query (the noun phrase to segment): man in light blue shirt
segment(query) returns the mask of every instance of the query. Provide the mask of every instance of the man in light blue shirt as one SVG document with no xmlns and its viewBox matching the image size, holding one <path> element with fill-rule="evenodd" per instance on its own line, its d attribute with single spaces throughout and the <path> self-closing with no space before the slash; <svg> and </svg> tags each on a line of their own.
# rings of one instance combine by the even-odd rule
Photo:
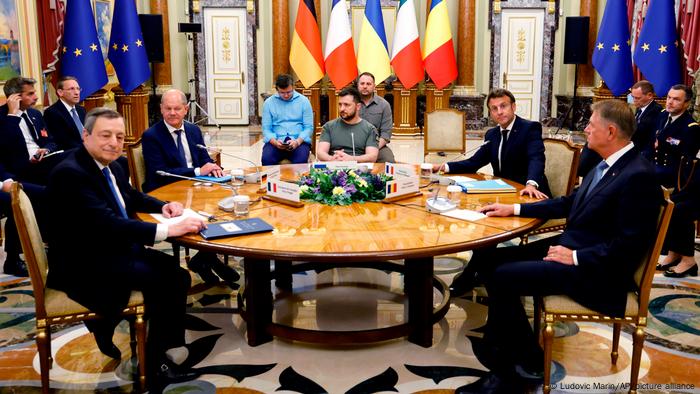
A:
<svg viewBox="0 0 700 394">
<path fill-rule="evenodd" d="M 278 165 L 282 160 L 287 159 L 294 163 L 304 163 L 308 161 L 311 145 L 311 138 L 313 130 L 313 113 L 311 105 L 308 99 L 294 90 L 293 79 L 289 74 L 281 74 L 276 77 L 275 87 L 278 93 L 265 100 L 263 107 L 262 127 L 264 142 L 262 157 L 262 165 Z"/>
</svg>

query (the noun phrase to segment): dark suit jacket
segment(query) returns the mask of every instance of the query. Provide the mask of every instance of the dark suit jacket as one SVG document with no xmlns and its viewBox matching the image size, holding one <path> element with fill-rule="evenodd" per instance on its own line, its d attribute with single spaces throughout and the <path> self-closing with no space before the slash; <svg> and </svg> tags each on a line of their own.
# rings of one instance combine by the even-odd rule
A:
<svg viewBox="0 0 700 394">
<path fill-rule="evenodd" d="M 655 101 L 652 101 L 645 110 L 636 124 L 636 130 L 632 138 L 632 142 L 634 143 L 636 148 L 640 150 L 644 156 L 650 159 L 657 128 L 658 128 L 658 119 L 659 115 L 663 109 L 663 107 Z"/>
<path fill-rule="evenodd" d="M 8 109 L 7 104 L 0 106 L 0 162 L 4 167 L 5 171 L 15 180 L 21 180 L 35 178 L 31 173 L 34 165 L 30 163 L 29 153 L 20 126 L 20 117 L 8 115 Z M 50 151 L 56 151 L 56 145 L 47 130 L 40 112 L 32 108 L 28 108 L 27 113 L 37 132 L 38 136 L 37 144 L 42 148 L 46 148 Z"/>
<path fill-rule="evenodd" d="M 688 166 L 696 156 L 700 147 L 700 126 L 692 117 L 688 111 L 681 115 L 667 127 L 664 128 L 669 116 L 669 112 L 662 112 L 658 119 L 658 131 L 656 134 L 656 141 L 658 145 L 654 153 L 654 159 L 656 166 L 656 170 L 663 185 L 670 187 L 676 187 L 679 168 Z M 680 169 L 684 171 L 685 167 Z"/>
<path fill-rule="evenodd" d="M 46 192 L 49 221 L 49 272 L 47 286 L 64 291 L 73 299 L 95 312 L 107 315 L 119 311 L 128 301 L 130 290 L 120 285 L 120 279 L 129 274 L 129 266 L 134 256 L 139 254 L 143 245 L 153 245 L 157 224 L 122 217 L 116 201 L 102 172 L 84 147 L 80 147 L 69 154 L 53 171 Z M 136 212 L 160 212 L 164 203 L 132 188 L 120 165 L 112 162 L 109 166 L 115 177 L 130 218 Z"/>
<path fill-rule="evenodd" d="M 146 171 L 146 178 L 142 189 L 147 192 L 167 184 L 177 181 L 177 179 L 157 175 L 155 171 L 164 171 L 183 176 L 194 176 L 194 169 L 213 161 L 206 150 L 200 149 L 195 145 L 199 144 L 204 145 L 202 134 L 198 126 L 188 122 L 184 122 L 184 129 L 192 159 L 193 167 L 182 167 L 178 158 L 178 152 L 176 144 L 163 121 L 160 121 L 144 132 L 142 136 L 142 145 Z"/>
<path fill-rule="evenodd" d="M 585 194 L 596 171 L 591 171 L 584 179 L 582 185 L 569 196 L 522 205 L 520 216 L 546 218 L 567 218 L 567 226 L 559 240 L 559 244 L 576 251 L 580 278 L 572 287 L 572 297 L 581 303 L 595 310 L 614 315 L 623 314 L 626 301 L 626 293 L 631 289 L 633 274 L 645 251 L 640 245 L 648 246 L 652 244 L 662 195 L 659 184 L 655 179 L 653 165 L 641 156 L 635 148 L 620 157 L 586 198 Z"/>
<path fill-rule="evenodd" d="M 486 132 L 485 139 L 486 144 L 480 147 L 473 156 L 465 160 L 448 163 L 450 173 L 474 173 L 482 167 L 490 163 L 496 176 L 512 180 L 524 184 L 529 180 L 537 182 L 540 190 L 551 196 L 546 178 L 544 174 L 545 158 L 541 123 L 529 121 L 516 116 L 513 128 L 509 133 L 505 149 L 502 169 L 499 165 L 498 151 L 502 136 L 499 126 L 490 129 Z"/>
<path fill-rule="evenodd" d="M 82 130 L 78 130 L 71 115 L 60 100 L 45 109 L 43 116 L 49 132 L 59 149 L 67 150 L 75 148 L 82 145 Z M 77 105 L 75 107 L 80 120 L 84 125 L 86 112 L 84 107 Z"/>
</svg>

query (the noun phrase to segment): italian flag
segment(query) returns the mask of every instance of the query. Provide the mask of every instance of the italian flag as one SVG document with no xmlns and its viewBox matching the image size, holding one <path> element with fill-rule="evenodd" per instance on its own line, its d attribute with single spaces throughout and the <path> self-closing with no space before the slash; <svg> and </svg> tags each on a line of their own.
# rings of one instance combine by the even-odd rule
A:
<svg viewBox="0 0 700 394">
<path fill-rule="evenodd" d="M 415 8 L 413 0 L 401 0 L 398 7 L 394 37 L 393 39 L 391 64 L 397 77 L 407 90 L 424 78 L 424 70 L 419 37 L 415 13 Z"/>
</svg>

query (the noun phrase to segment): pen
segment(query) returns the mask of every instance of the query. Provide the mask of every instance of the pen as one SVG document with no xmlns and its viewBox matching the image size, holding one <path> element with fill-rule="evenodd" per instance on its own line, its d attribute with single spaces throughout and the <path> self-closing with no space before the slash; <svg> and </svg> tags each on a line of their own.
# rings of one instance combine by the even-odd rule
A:
<svg viewBox="0 0 700 394">
<path fill-rule="evenodd" d="M 201 211 L 197 211 L 198 214 L 203 216 L 207 218 L 210 221 L 214 221 L 216 220 L 215 215 L 199 210 Z"/>
</svg>

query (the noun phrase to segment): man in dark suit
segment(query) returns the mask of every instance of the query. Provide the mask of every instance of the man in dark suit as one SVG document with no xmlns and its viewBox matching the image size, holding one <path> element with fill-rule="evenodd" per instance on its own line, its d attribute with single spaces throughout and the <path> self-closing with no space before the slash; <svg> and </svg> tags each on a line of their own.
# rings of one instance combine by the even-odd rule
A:
<svg viewBox="0 0 700 394">
<path fill-rule="evenodd" d="M 148 223 L 131 217 L 137 212 L 158 212 L 169 218 L 182 215 L 183 207 L 179 202 L 165 203 L 135 190 L 129 185 L 127 177 L 114 161 L 121 155 L 125 136 L 124 121 L 120 114 L 107 108 L 96 108 L 87 115 L 83 134 L 84 146 L 73 151 L 54 170 L 46 191 L 49 208 L 49 270 L 47 286 L 64 291 L 73 299 L 104 318 L 85 323 L 95 336 L 100 351 L 112 357 L 120 358 L 121 354 L 112 341 L 114 329 L 119 321 L 119 313 L 126 304 L 132 290 L 142 291 L 149 322 L 147 345 L 148 379 L 154 385 L 193 379 L 197 375 L 190 371 L 182 371 L 175 365 L 184 360 L 186 299 L 191 277 L 172 256 L 144 247 L 166 239 L 200 231 L 206 226 L 202 220 L 188 217 L 178 223 L 169 225 Z"/>
<path fill-rule="evenodd" d="M 692 101 L 693 95 L 691 88 L 681 84 L 671 86 L 667 96 L 665 112 L 660 113 L 654 148 L 654 162 L 656 166 L 656 171 L 662 184 L 668 187 L 678 187 L 677 183 L 679 171 L 684 172 L 687 167 L 692 164 L 700 148 L 700 126 L 692 117 L 688 109 Z"/>
<path fill-rule="evenodd" d="M 59 100 L 44 110 L 44 120 L 47 126 L 49 132 L 59 149 L 68 150 L 82 146 L 82 133 L 86 112 L 85 108 L 79 105 L 81 89 L 78 81 L 75 77 L 69 76 L 63 76 L 57 81 L 56 90 Z"/>
<path fill-rule="evenodd" d="M 186 97 L 182 91 L 173 89 L 164 93 L 161 99 L 161 111 L 163 119 L 144 132 L 142 138 L 144 160 L 146 167 L 146 178 L 142 188 L 146 192 L 179 180 L 175 178 L 158 175 L 156 171 L 164 171 L 179 175 L 192 177 L 202 175 L 209 175 L 217 177 L 223 176 L 222 170 L 211 158 L 206 150 L 196 147 L 204 144 L 201 130 L 194 124 L 184 121 L 188 110 Z"/>
<path fill-rule="evenodd" d="M 490 216 L 506 216 L 517 215 L 542 218 L 567 218 L 567 227 L 562 234 L 522 246 L 491 249 L 488 254 L 480 254 L 478 264 L 485 280 L 489 297 L 489 309 L 484 344 L 496 361 L 490 366 L 492 373 L 475 384 L 462 387 L 456 392 L 521 392 L 515 366 L 532 375 L 542 371 L 543 353 L 530 326 L 520 296 L 563 294 L 596 311 L 619 317 L 625 312 L 627 292 L 633 288 L 633 275 L 648 246 L 653 242 L 655 227 L 663 197 L 651 163 L 640 155 L 631 142 L 635 119 L 626 103 L 612 99 L 592 104 L 592 115 L 586 130 L 588 146 L 605 160 L 583 179 L 582 185 L 569 196 L 522 205 L 490 204 L 480 210 Z"/>
<path fill-rule="evenodd" d="M 488 164 L 492 165 L 494 175 L 500 177 L 512 180 L 527 185 L 519 194 L 539 198 L 546 198 L 550 193 L 547 181 L 544 174 L 545 158 L 541 124 L 523 119 L 515 115 L 516 107 L 515 98 L 510 91 L 503 89 L 495 89 L 489 93 L 486 102 L 491 118 L 499 125 L 487 131 L 485 135 L 485 141 L 473 156 L 465 160 L 432 166 L 434 171 L 438 171 L 442 169 L 446 172 L 457 173 L 473 173 Z"/>
<path fill-rule="evenodd" d="M 36 81 L 30 78 L 16 77 L 6 82 L 3 88 L 8 102 L 0 107 L 0 162 L 14 180 L 28 181 L 40 184 L 46 184 L 49 171 L 60 160 L 59 155 L 44 158 L 50 153 L 58 149 L 46 128 L 41 113 L 32 107 L 38 99 L 34 85 Z"/>
<path fill-rule="evenodd" d="M 167 90 L 162 96 L 160 109 L 164 119 L 144 132 L 142 139 L 142 144 L 146 173 L 146 179 L 143 185 L 143 190 L 147 192 L 178 180 L 177 178 L 158 175 L 158 170 L 190 177 L 205 175 L 219 177 L 224 176 L 221 167 L 214 163 L 206 150 L 197 147 L 204 144 L 201 130 L 195 125 L 184 120 L 188 110 L 186 97 L 182 91 L 175 89 Z M 199 275 L 206 283 L 217 284 L 220 277 L 230 284 L 237 281 L 240 277 L 236 271 L 218 259 L 214 253 L 198 252 L 188 263 L 188 267 Z"/>
<path fill-rule="evenodd" d="M 631 89 L 631 95 L 633 99 L 635 108 L 636 129 L 633 136 L 632 141 L 637 149 L 646 157 L 651 159 L 655 134 L 657 129 L 658 117 L 662 110 L 662 106 L 654 100 L 655 94 L 653 85 L 649 81 L 641 80 L 633 85 Z"/>
</svg>

